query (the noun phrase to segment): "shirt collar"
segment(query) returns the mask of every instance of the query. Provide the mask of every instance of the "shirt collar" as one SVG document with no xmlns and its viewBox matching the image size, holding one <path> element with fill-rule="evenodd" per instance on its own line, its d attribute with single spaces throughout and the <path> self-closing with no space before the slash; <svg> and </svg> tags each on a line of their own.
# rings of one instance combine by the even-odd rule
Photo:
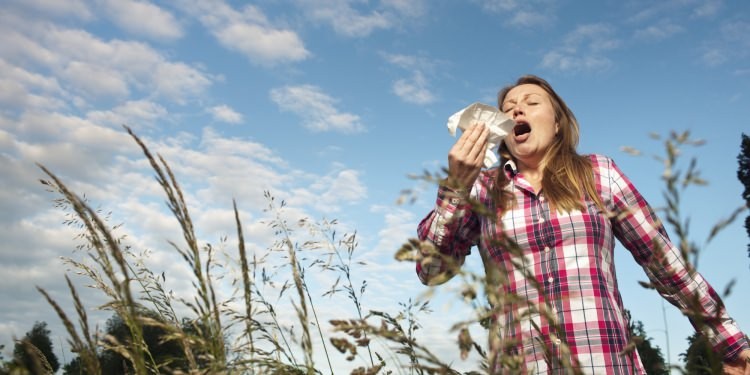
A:
<svg viewBox="0 0 750 375">
<path fill-rule="evenodd" d="M 512 159 L 508 159 L 503 166 L 504 171 L 505 171 L 508 177 L 513 177 L 519 172 L 515 163 Z"/>
</svg>

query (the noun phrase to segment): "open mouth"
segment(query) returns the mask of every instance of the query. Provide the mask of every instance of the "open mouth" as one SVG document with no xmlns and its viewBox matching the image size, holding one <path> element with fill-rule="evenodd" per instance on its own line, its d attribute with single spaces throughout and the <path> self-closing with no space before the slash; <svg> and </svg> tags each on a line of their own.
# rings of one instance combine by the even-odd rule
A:
<svg viewBox="0 0 750 375">
<path fill-rule="evenodd" d="M 515 136 L 519 136 L 531 132 L 531 128 L 529 124 L 525 123 L 519 123 L 513 128 L 514 134 Z"/>
</svg>

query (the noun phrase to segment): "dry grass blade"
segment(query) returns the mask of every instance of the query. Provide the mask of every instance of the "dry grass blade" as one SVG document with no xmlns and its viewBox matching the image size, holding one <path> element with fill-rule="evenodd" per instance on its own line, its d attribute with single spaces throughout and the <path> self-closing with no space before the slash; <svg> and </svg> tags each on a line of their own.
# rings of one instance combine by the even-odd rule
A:
<svg viewBox="0 0 750 375">
<path fill-rule="evenodd" d="M 142 353 L 147 353 L 143 340 L 143 334 L 140 325 L 135 321 L 137 304 L 134 299 L 130 287 L 130 277 L 126 261 L 117 240 L 95 210 L 90 207 L 77 195 L 71 192 L 67 187 L 58 177 L 43 166 L 38 165 L 53 181 L 56 189 L 62 194 L 64 198 L 71 206 L 86 229 L 88 239 L 99 254 L 99 259 L 118 299 L 111 304 L 126 321 L 133 337 L 130 349 L 133 353 L 140 353 L 132 356 L 133 364 L 136 371 L 140 373 L 146 373 L 146 362 Z M 123 280 L 119 279 L 108 260 L 111 256 L 118 266 Z"/>
<path fill-rule="evenodd" d="M 245 315 L 244 320 L 246 324 L 245 330 L 245 334 L 247 338 L 250 349 L 251 360 L 254 353 L 253 329 L 252 322 L 252 283 L 250 275 L 242 227 L 236 203 L 233 199 L 233 206 L 236 224 L 238 239 L 238 244 L 241 266 L 241 270 L 243 286 L 243 294 L 245 305 Z"/>
<path fill-rule="evenodd" d="M 49 295 L 44 289 L 37 287 L 37 289 L 44 297 L 57 313 L 64 325 L 67 331 L 69 336 L 68 340 L 71 346 L 71 350 L 79 355 L 88 373 L 93 374 L 101 374 L 101 369 L 95 347 L 88 345 L 81 340 L 73 324 L 67 316 L 62 308 Z"/>
<path fill-rule="evenodd" d="M 167 196 L 167 205 L 178 221 L 182 229 L 182 233 L 189 250 L 188 252 L 181 251 L 176 244 L 172 244 L 190 265 L 196 280 L 198 296 L 194 307 L 199 314 L 202 327 L 208 330 L 204 337 L 208 338 L 210 355 L 215 359 L 212 363 L 223 367 L 226 359 L 226 353 L 221 322 L 221 315 L 211 280 L 208 273 L 211 264 L 209 252 L 209 259 L 206 263 L 206 270 L 203 269 L 198 241 L 195 235 L 193 224 L 181 189 L 167 162 L 160 156 L 156 159 L 145 144 L 128 126 L 123 127 L 140 147 L 156 174 L 156 179 Z"/>
<path fill-rule="evenodd" d="M 25 339 L 20 340 L 20 343 L 23 349 L 29 357 L 31 361 L 32 368 L 30 369 L 32 374 L 52 374 L 53 372 L 52 367 L 47 359 L 40 349 L 33 344 L 30 340 L 23 338 Z"/>
</svg>

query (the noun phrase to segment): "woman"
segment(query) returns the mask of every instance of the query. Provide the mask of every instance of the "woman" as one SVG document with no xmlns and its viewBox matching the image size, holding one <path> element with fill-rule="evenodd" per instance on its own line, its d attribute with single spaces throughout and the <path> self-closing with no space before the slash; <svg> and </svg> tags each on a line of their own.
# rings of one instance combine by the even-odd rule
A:
<svg viewBox="0 0 750 375">
<path fill-rule="evenodd" d="M 750 347 L 744 335 L 725 312 L 719 297 L 700 275 L 685 264 L 649 205 L 611 159 L 598 155 L 577 155 L 579 128 L 573 113 L 545 80 L 535 76 L 525 76 L 499 92 L 497 105 L 517 124 L 498 149 L 502 160 L 498 169 L 482 170 L 488 130 L 482 123 L 466 130 L 449 152 L 449 176 L 439 188 L 436 208 L 418 225 L 419 238 L 436 248 L 439 256 L 426 250 L 417 265 L 418 276 L 424 284 L 442 283 L 452 275 L 451 264 L 462 264 L 472 245 L 477 245 L 488 270 L 488 278 L 499 289 L 494 302 L 496 323 L 504 357 L 521 357 L 520 371 L 527 373 L 566 373 L 565 366 L 579 367 L 584 373 L 607 374 L 645 374 L 636 350 L 626 350 L 630 338 L 613 265 L 614 237 L 618 239 L 644 269 L 655 288 L 675 306 L 699 312 L 691 320 L 724 355 L 726 373 L 750 375 Z"/>
</svg>

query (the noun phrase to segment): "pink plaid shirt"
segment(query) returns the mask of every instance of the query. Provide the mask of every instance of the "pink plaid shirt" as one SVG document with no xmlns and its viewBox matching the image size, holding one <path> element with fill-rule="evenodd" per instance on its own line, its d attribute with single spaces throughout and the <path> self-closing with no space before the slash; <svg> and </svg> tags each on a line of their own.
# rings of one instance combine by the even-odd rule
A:
<svg viewBox="0 0 750 375">
<path fill-rule="evenodd" d="M 511 181 L 506 188 L 516 198 L 515 207 L 503 212 L 494 208 L 489 193 L 497 169 L 482 172 L 472 188 L 471 197 L 500 214 L 496 223 L 471 211 L 471 207 L 444 187 L 439 187 L 436 207 L 418 226 L 419 239 L 433 242 L 441 253 L 463 259 L 474 245 L 490 257 L 509 279 L 501 292 L 512 293 L 529 301 L 531 306 L 549 306 L 560 330 L 554 335 L 553 325 L 533 309 L 520 316 L 524 308 L 521 304 L 505 309 L 498 318 L 502 338 L 518 340 L 518 344 L 508 351 L 524 356 L 526 373 L 563 373 L 561 343 L 565 343 L 570 350 L 570 358 L 584 373 L 607 374 L 645 374 L 636 350 L 624 355 L 620 354 L 629 342 L 629 333 L 616 278 L 613 253 L 616 238 L 622 243 L 669 302 L 681 308 L 697 305 L 705 320 L 703 330 L 715 348 L 722 348 L 729 359 L 749 347 L 746 338 L 725 311 L 717 293 L 697 272 L 688 272 L 679 250 L 671 241 L 650 206 L 610 158 L 592 154 L 591 159 L 598 192 L 608 211 L 620 215 L 606 215 L 587 197 L 584 211 L 552 212 L 543 192 L 537 194 L 510 161 L 504 167 Z M 417 262 L 418 277 L 424 282 L 447 268 L 439 262 L 430 263 L 430 267 Z M 523 250 L 523 256 L 512 255 L 497 244 L 505 235 Z M 524 271 L 535 279 L 540 289 L 529 283 Z"/>
</svg>

